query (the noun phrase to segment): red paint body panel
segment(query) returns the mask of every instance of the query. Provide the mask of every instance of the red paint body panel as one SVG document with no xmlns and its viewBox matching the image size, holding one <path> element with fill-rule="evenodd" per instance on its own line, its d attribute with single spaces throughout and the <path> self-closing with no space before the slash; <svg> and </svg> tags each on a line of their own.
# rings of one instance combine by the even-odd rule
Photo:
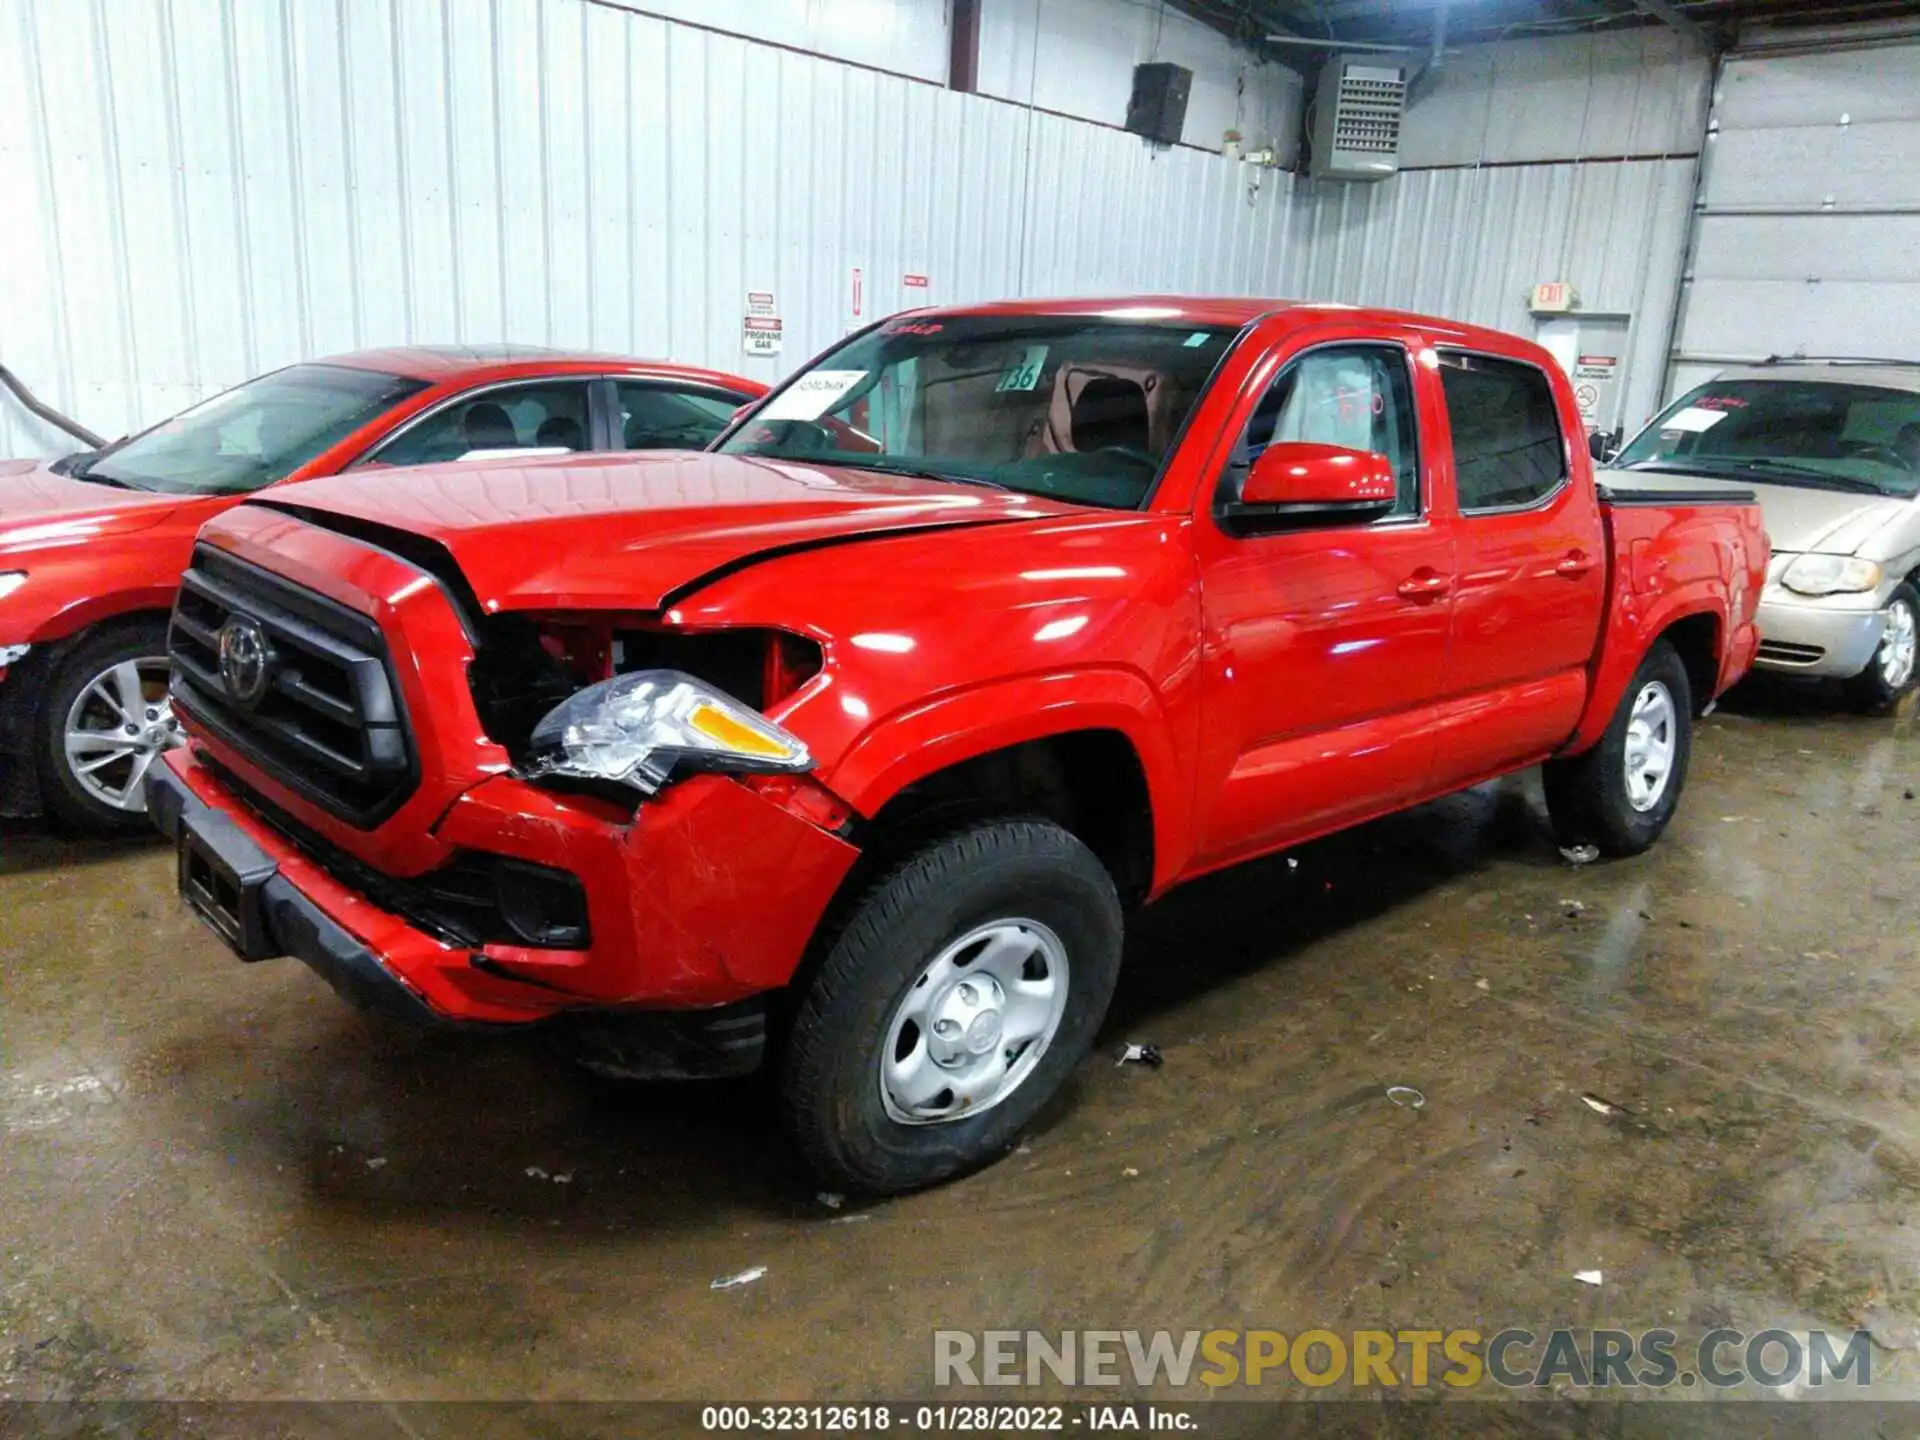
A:
<svg viewBox="0 0 1920 1440">
<path fill-rule="evenodd" d="M 717 455 L 614 458 L 430 468 L 404 489 L 346 474 L 270 496 L 315 520 L 245 506 L 208 526 L 204 539 L 378 618 L 389 639 L 422 760 L 419 791 L 373 831 L 355 832 L 256 773 L 242 778 L 364 862 L 416 875 L 463 846 L 563 866 L 585 883 L 594 939 L 585 952 L 500 951 L 490 958 L 538 985 L 470 975 L 414 937 L 379 955 L 441 1013 L 496 1018 L 502 1006 L 713 1005 L 786 984 L 856 854 L 828 817 L 837 801 L 869 818 L 914 781 L 1004 747 L 1085 730 L 1121 735 L 1138 758 L 1152 811 L 1152 890 L 1595 742 L 1647 648 L 1676 620 L 1706 613 L 1716 622 L 1718 692 L 1746 671 L 1767 546 L 1753 506 L 1604 506 L 1597 495 L 1570 384 L 1542 349 L 1506 335 L 1400 313 L 1274 302 L 1142 298 L 978 306 L 966 314 L 1117 314 L 1246 327 L 1197 402 L 1143 510 L 1103 510 L 941 482 Z M 820 803 L 809 811 L 752 785 L 708 776 L 678 783 L 626 815 L 528 785 L 483 731 L 464 673 L 474 650 L 446 594 L 411 566 L 325 527 L 333 515 L 425 536 L 448 553 L 485 611 L 518 611 L 537 623 L 656 624 L 681 631 L 775 628 L 818 642 L 824 667 L 767 712 L 809 746 Z M 1303 350 L 1354 340 L 1404 349 L 1420 436 L 1419 515 L 1258 534 L 1228 533 L 1213 508 L 1228 453 L 1276 373 Z M 1566 483 L 1532 509 L 1462 515 L 1435 347 L 1468 349 L 1534 365 L 1549 374 L 1566 447 Z M 218 788 L 183 760 L 202 798 Z M 212 736 L 195 739 L 231 766 Z"/>
<path fill-rule="evenodd" d="M 179 496 L 129 490 L 57 476 L 40 462 L 0 462 L 0 570 L 27 570 L 33 579 L 0 604 L 0 644 L 53 642 L 114 616 L 167 610 L 202 524 L 243 502 L 245 496 Z M 392 347 L 327 358 L 317 362 L 410 377 L 428 384 L 260 493 L 269 496 L 298 481 L 339 473 L 408 421 L 471 390 L 509 382 L 582 376 L 686 381 L 759 397 L 767 388 L 757 381 L 694 367 L 620 357 L 530 349 L 495 351 L 432 347 Z"/>
<path fill-rule="evenodd" d="M 678 587 L 762 551 L 902 529 L 969 524 L 1071 512 L 1072 508 L 1032 498 L 909 478 L 706 454 L 661 452 L 546 457 L 515 463 L 462 462 L 416 467 L 406 488 L 375 485 L 352 473 L 278 493 L 274 498 L 425 535 L 448 548 L 488 610 L 652 609 Z"/>
</svg>

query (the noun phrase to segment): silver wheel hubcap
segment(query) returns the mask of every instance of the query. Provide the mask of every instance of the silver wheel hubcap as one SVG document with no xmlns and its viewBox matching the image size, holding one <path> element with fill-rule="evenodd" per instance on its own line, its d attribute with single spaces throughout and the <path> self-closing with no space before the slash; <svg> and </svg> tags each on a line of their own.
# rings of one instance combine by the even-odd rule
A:
<svg viewBox="0 0 1920 1440">
<path fill-rule="evenodd" d="M 66 715 L 63 744 L 68 769 L 83 792 L 105 806 L 134 814 L 146 811 L 143 781 L 156 756 L 184 740 L 167 695 L 168 663 L 165 657 L 145 657 L 122 662 L 96 675 L 79 693 Z"/>
<path fill-rule="evenodd" d="M 946 947 L 918 977 L 897 1006 L 880 1059 L 879 1085 L 884 1106 L 890 1118 L 905 1124 L 934 1124 L 975 1115 L 1003 1101 L 1027 1079 L 1053 1040 L 1065 1011 L 1070 976 L 1064 945 L 1050 928 L 1031 920 L 1010 918 L 983 924 Z"/>
<path fill-rule="evenodd" d="M 1897 601 L 1889 608 L 1878 660 L 1882 681 L 1891 690 L 1903 689 L 1913 676 L 1916 656 L 1916 618 L 1912 607 L 1903 601 Z"/>
<path fill-rule="evenodd" d="M 1625 778 L 1629 805 L 1642 813 L 1655 807 L 1666 790 L 1672 771 L 1677 741 L 1676 712 L 1670 692 L 1660 681 L 1648 682 L 1636 696 L 1630 714 L 1624 749 Z"/>
</svg>

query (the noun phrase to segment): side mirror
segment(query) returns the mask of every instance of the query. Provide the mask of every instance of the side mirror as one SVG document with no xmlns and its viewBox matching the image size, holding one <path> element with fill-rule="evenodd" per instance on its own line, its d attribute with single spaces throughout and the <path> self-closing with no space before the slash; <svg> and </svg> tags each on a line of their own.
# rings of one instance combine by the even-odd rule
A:
<svg viewBox="0 0 1920 1440">
<path fill-rule="evenodd" d="M 1605 464 L 1619 451 L 1618 434 L 1595 430 L 1588 433 L 1588 445 L 1590 456 L 1595 462 Z"/>
<path fill-rule="evenodd" d="M 1330 524 L 1361 523 L 1388 513 L 1395 504 L 1399 485 L 1391 462 L 1382 454 L 1306 441 L 1270 444 L 1247 472 L 1238 498 L 1222 506 L 1222 518 L 1233 532 Z"/>
</svg>

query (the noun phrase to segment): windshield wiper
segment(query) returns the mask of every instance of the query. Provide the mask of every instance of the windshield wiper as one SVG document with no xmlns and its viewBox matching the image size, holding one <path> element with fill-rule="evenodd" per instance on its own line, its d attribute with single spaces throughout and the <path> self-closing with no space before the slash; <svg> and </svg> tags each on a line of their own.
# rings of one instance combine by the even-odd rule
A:
<svg viewBox="0 0 1920 1440">
<path fill-rule="evenodd" d="M 832 463 L 851 468 L 892 475 L 971 485 L 1016 493 L 1015 488 L 1002 482 L 985 478 L 941 471 L 925 467 L 867 463 L 837 460 Z"/>
<path fill-rule="evenodd" d="M 1749 457 L 1736 460 L 1653 460 L 1638 462 L 1621 468 L 1635 472 L 1692 475 L 1720 479 L 1756 479 L 1763 482 L 1780 480 L 1788 476 L 1809 482 L 1809 488 L 1823 487 L 1885 495 L 1897 493 L 1869 481 L 1774 457 Z"/>
<path fill-rule="evenodd" d="M 131 490 L 143 489 L 125 480 L 96 471 L 93 467 L 99 456 L 76 457 L 64 472 L 65 477 L 110 487 Z"/>
<path fill-rule="evenodd" d="M 1762 456 L 1740 461 L 1746 469 L 1801 477 L 1835 488 L 1881 494 L 1892 493 L 1876 483 L 1859 477 L 1844 475 L 1784 459 Z"/>
</svg>

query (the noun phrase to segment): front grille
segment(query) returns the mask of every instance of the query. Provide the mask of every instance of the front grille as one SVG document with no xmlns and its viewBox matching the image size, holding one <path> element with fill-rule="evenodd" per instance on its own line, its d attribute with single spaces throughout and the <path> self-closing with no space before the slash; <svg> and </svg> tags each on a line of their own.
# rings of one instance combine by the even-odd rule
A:
<svg viewBox="0 0 1920 1440">
<path fill-rule="evenodd" d="M 384 637 L 372 619 L 208 546 L 199 546 L 182 584 L 169 635 L 173 698 L 187 716 L 295 793 L 362 829 L 371 828 L 392 813 L 412 792 L 419 779 L 398 687 L 388 664 Z M 251 703 L 242 703 L 221 671 L 221 632 L 232 621 L 256 624 L 268 645 L 265 691 Z"/>
<path fill-rule="evenodd" d="M 1763 640 L 1758 647 L 1758 658 L 1782 664 L 1809 665 L 1819 662 L 1826 654 L 1825 648 L 1818 646 L 1795 644 L 1772 640 Z"/>
</svg>

